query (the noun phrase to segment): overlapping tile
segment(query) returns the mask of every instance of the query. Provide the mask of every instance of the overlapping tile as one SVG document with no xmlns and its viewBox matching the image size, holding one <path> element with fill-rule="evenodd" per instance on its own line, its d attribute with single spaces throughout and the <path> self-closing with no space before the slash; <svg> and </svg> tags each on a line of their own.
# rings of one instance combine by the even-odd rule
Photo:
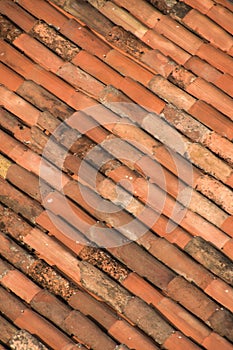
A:
<svg viewBox="0 0 233 350">
<path fill-rule="evenodd" d="M 0 67 L 1 99 L 0 212 L 1 224 L 0 247 L 0 274 L 1 290 L 0 347 L 43 349 L 136 349 L 189 349 L 230 350 L 232 346 L 232 266 L 233 230 L 232 109 L 232 3 L 226 0 L 185 1 L 65 0 L 39 0 L 35 3 L 28 0 L 1 0 L 0 34 L 1 38 Z M 110 234 L 103 248 L 92 244 L 94 239 L 102 243 L 101 228 Z M 47 159 L 41 174 L 41 154 Z M 60 175 L 68 207 L 64 203 L 61 188 Z M 103 199 L 109 204 L 102 210 Z M 183 149 L 176 141 L 181 138 Z M 131 236 L 135 242 L 126 243 Z M 189 172 L 191 165 L 193 180 Z"/>
</svg>

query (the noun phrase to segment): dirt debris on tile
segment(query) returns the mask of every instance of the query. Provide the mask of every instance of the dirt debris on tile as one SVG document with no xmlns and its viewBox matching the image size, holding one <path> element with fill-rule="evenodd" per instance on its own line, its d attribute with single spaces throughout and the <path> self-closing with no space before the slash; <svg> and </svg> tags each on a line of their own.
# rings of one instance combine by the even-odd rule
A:
<svg viewBox="0 0 233 350">
<path fill-rule="evenodd" d="M 228 0 L 111 0 L 37 0 L 0 0 L 0 228 L 0 349 L 71 350 L 75 349 L 112 350 L 201 350 L 232 350 L 233 300 L 232 252 L 233 244 L 233 172 L 232 55 L 233 51 L 232 29 L 233 7 Z"/>
</svg>

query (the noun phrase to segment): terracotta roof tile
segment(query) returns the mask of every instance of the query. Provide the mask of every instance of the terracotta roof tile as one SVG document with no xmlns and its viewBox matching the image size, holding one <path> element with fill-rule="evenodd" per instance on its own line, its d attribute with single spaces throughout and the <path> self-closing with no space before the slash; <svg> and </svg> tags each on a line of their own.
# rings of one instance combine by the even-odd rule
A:
<svg viewBox="0 0 233 350">
<path fill-rule="evenodd" d="M 72 61 L 75 65 L 79 67 L 96 78 L 100 81 L 107 85 L 113 85 L 117 87 L 118 88 L 122 80 L 122 76 L 109 66 L 107 65 L 97 58 L 91 55 L 91 54 L 84 50 L 81 51 L 81 52 L 74 57 Z M 106 62 L 109 64 L 108 58 L 109 54 L 107 54 Z M 112 63 L 111 61 L 110 64 L 111 66 L 116 69 Z"/>
<path fill-rule="evenodd" d="M 212 8 L 215 4 L 213 0 L 206 0 L 202 1 L 198 0 L 194 2 L 191 0 L 184 0 L 185 3 L 196 9 L 205 14 Z"/>
<path fill-rule="evenodd" d="M 146 25 L 151 28 L 153 28 L 157 21 L 158 20 L 156 19 L 161 17 L 161 13 L 155 9 L 149 4 L 145 1 L 143 1 L 143 0 L 139 2 L 135 0 L 129 2 L 125 0 L 114 0 L 114 3 L 126 9 L 127 10 L 134 16 L 139 20 Z M 140 6 L 137 5 L 140 3 Z"/>
<path fill-rule="evenodd" d="M 0 66 L 0 80 L 1 84 L 5 85 L 9 90 L 16 91 L 21 84 L 23 83 L 23 79 L 16 73 L 10 69 L 6 66 L 1 63 Z"/>
<path fill-rule="evenodd" d="M 205 294 L 188 282 L 181 277 L 177 277 L 172 280 L 169 284 L 167 288 L 167 294 L 171 297 L 176 300 L 200 318 L 205 321 L 206 321 L 212 316 L 216 309 L 217 304 L 210 299 Z"/>
<path fill-rule="evenodd" d="M 67 17 L 63 15 L 47 2 L 43 0 L 39 0 L 36 4 L 36 5 L 32 4 L 30 1 L 26 0 L 19 0 L 18 3 L 21 7 L 23 7 L 26 11 L 30 13 L 36 17 L 45 21 L 55 27 L 62 27 L 67 20 Z"/>
<path fill-rule="evenodd" d="M 176 65 L 176 63 L 168 57 L 163 54 L 158 50 L 152 50 L 143 54 L 141 58 L 141 61 L 145 63 L 148 67 L 150 67 L 156 71 L 154 72 L 156 72 L 165 77 L 168 77 L 169 75 L 173 70 Z"/>
<path fill-rule="evenodd" d="M 228 309 L 232 312 L 233 308 L 233 292 L 232 288 L 228 288 L 230 287 L 225 283 L 220 280 L 213 280 L 208 286 L 205 290 L 206 293 L 216 300 L 222 305 Z"/>
<path fill-rule="evenodd" d="M 5 15 L 15 23 L 22 29 L 27 32 L 29 32 L 33 26 L 36 20 L 31 14 L 25 11 L 19 6 L 14 2 L 10 0 L 2 0 L 0 6 L 1 13 Z"/>
<path fill-rule="evenodd" d="M 42 340 L 44 342 L 49 346 L 53 348 L 60 347 L 62 348 L 68 345 L 74 344 L 70 339 L 55 327 L 46 320 L 29 309 L 25 309 L 23 313 L 21 313 L 15 321 L 16 325 L 17 325 L 23 329 L 25 329 L 31 333 L 39 336 Z"/>
<path fill-rule="evenodd" d="M 143 43 L 144 42 L 152 48 L 161 51 L 164 55 L 169 56 L 176 62 L 180 64 L 183 64 L 191 57 L 190 54 L 185 51 L 163 36 L 159 34 L 158 34 L 154 31 L 149 29 L 146 33 L 142 38 Z"/>
<path fill-rule="evenodd" d="M 43 43 L 44 45 L 48 47 L 55 53 L 59 56 L 66 61 L 70 61 L 80 50 L 75 44 L 65 38 L 57 32 L 54 28 L 47 24 L 42 22 L 39 19 L 33 27 L 30 33 L 37 39 Z"/>
<path fill-rule="evenodd" d="M 199 347 L 193 343 L 188 339 L 183 337 L 181 333 L 177 332 L 176 332 L 170 336 L 166 341 L 164 344 L 168 350 L 178 350 L 182 348 L 187 348 L 191 350 L 197 350 L 201 348 Z"/>
<path fill-rule="evenodd" d="M 182 331 L 182 333 L 196 341 L 201 344 L 211 332 L 206 325 L 205 325 L 198 319 L 194 317 L 189 313 L 187 314 L 183 308 L 181 312 L 181 306 L 175 302 L 168 298 L 164 298 L 159 303 L 157 307 L 162 314 L 169 319 L 170 322 L 175 325 L 178 329 Z M 185 342 L 185 338 L 183 335 L 184 340 Z M 168 338 L 167 342 L 170 339 Z"/>
<path fill-rule="evenodd" d="M 198 56 L 204 60 L 205 60 L 211 65 L 221 71 L 228 74 L 233 75 L 232 62 L 232 57 L 231 57 L 227 55 L 223 52 L 216 48 L 208 44 L 203 43 L 201 47 L 198 50 L 196 54 Z"/>
<path fill-rule="evenodd" d="M 117 320 L 111 327 L 108 331 L 114 338 L 119 339 L 122 343 L 126 344 L 129 348 L 138 349 L 142 349 L 155 350 L 159 349 L 152 341 L 143 337 L 140 331 L 135 331 L 133 334 L 131 327 L 126 323 L 122 320 Z"/>
<path fill-rule="evenodd" d="M 232 344 L 228 342 L 223 338 L 221 337 L 217 334 L 213 332 L 213 333 L 209 334 L 211 335 L 207 337 L 203 343 L 203 347 L 204 345 L 206 349 L 210 350 L 218 350 L 220 346 L 221 347 L 224 349 L 229 350 L 231 350 L 232 346 Z"/>
<path fill-rule="evenodd" d="M 1 333 L 0 338 L 1 342 L 7 343 L 14 335 L 17 331 L 17 328 L 11 324 L 5 319 L 1 316 L 0 317 L 0 325 Z M 3 349 L 5 349 L 4 347 Z"/>
<path fill-rule="evenodd" d="M 217 309 L 209 319 L 209 322 L 211 326 L 216 332 L 232 341 L 233 337 L 232 330 L 232 326 L 233 320 L 232 313 L 222 308 L 221 309 Z"/>
<path fill-rule="evenodd" d="M 137 84 L 133 79 L 129 78 L 125 78 L 122 82 L 120 87 L 122 91 L 126 94 L 136 103 L 149 111 L 155 112 L 156 113 L 160 113 L 163 109 L 165 105 L 164 101 L 163 101 L 156 96 L 152 93 L 143 87 Z M 140 102 L 143 101 L 142 103 Z"/>
<path fill-rule="evenodd" d="M 233 18 L 232 12 L 230 11 L 226 8 L 220 5 L 216 5 L 216 6 L 211 7 L 207 13 L 208 17 L 209 17 L 214 21 L 220 26 L 230 33 L 233 34 L 232 26 L 231 25 Z"/>
<path fill-rule="evenodd" d="M 164 78 L 158 75 L 159 76 L 156 76 L 150 81 L 149 86 L 151 90 L 166 101 L 173 104 L 178 108 L 186 110 L 186 111 L 190 109 L 194 104 L 196 100 L 193 97 L 182 90 L 175 86 Z"/>
<path fill-rule="evenodd" d="M 8 288 L 22 299 L 26 301 L 28 303 L 30 303 L 33 298 L 40 292 L 40 288 L 34 284 L 23 275 L 23 274 L 16 270 L 14 270 L 9 272 L 1 279 L 1 283 L 4 287 Z"/>
<path fill-rule="evenodd" d="M 27 34 L 23 34 L 18 37 L 18 38 L 14 40 L 14 45 L 21 50 L 34 61 L 37 63 L 41 64 L 44 68 L 53 71 L 51 72 L 56 72 L 62 64 L 63 62 L 60 58 L 55 55 L 43 45 L 36 40 L 32 38 L 28 35 Z"/>
<path fill-rule="evenodd" d="M 214 1 L 218 4 L 220 4 L 226 8 L 227 8 L 233 12 L 233 6 L 230 1 L 224 0 L 216 0 Z"/>
<path fill-rule="evenodd" d="M 1 305 L 0 342 L 6 347 L 71 350 L 77 348 L 98 350 L 137 349 L 230 349 L 232 337 L 232 258 L 233 178 L 231 102 L 232 90 L 232 43 L 230 26 L 233 8 L 230 2 L 225 0 L 184 1 L 154 0 L 145 1 L 105 0 L 39 0 L 35 6 L 28 0 L 2 0 L 0 21 L 1 51 L 0 75 L 2 104 L 0 111 L 1 140 L 0 171 L 1 180 L 0 213 L 1 222 L 0 247 Z M 100 228 L 110 232 L 103 247 L 103 235 L 99 235 Z M 64 205 L 59 176 L 61 176 L 68 209 Z M 44 172 L 39 171 L 42 153 L 49 161 L 44 161 Z M 141 231 L 146 232 L 129 244 L 128 239 Z M 103 199 L 108 205 L 110 212 L 101 209 Z M 183 150 L 177 145 L 176 138 L 182 138 Z M 52 149 L 45 148 L 48 141 L 52 144 Z"/>
<path fill-rule="evenodd" d="M 217 47 L 224 51 L 228 51 L 231 47 L 233 43 L 233 39 L 232 38 L 228 33 L 215 23 L 202 14 L 195 10 L 191 10 L 183 19 L 183 22 L 194 31 L 195 31 L 201 36 L 212 43 Z"/>
<path fill-rule="evenodd" d="M 60 67 L 57 72 L 58 76 L 59 76 L 76 88 L 86 92 L 95 98 L 97 98 L 99 94 L 100 94 L 104 87 L 104 85 L 82 70 L 77 67 L 76 67 L 70 63 L 66 63 Z"/>
<path fill-rule="evenodd" d="M 105 61 L 111 66 L 125 76 L 129 76 L 137 81 L 138 81 L 144 85 L 146 85 L 150 81 L 153 76 L 153 74 L 132 60 L 130 58 L 126 57 L 116 50 L 114 49 L 109 52 L 106 56 Z"/>
<path fill-rule="evenodd" d="M 225 136 L 231 140 L 233 139 L 233 134 L 231 125 L 231 121 L 225 116 L 215 109 L 208 104 L 200 100 L 199 100 L 194 103 L 188 111 L 188 112 L 207 126 L 221 135 Z"/>
<path fill-rule="evenodd" d="M 166 322 L 151 308 L 144 302 L 137 298 L 134 298 L 129 301 L 124 309 L 124 315 L 129 318 L 139 326 L 143 330 L 147 333 L 159 344 L 163 344 L 166 340 L 173 332 L 173 328 Z"/>
<path fill-rule="evenodd" d="M 192 56 L 185 64 L 185 67 L 190 70 L 196 75 L 201 77 L 207 81 L 214 83 L 216 80 L 222 76 L 222 73 L 212 66 L 205 61 L 196 56 Z"/>
<path fill-rule="evenodd" d="M 191 94 L 195 96 L 195 97 L 204 101 L 211 105 L 230 118 L 233 119 L 232 110 L 232 104 L 233 106 L 232 100 L 229 96 L 223 93 L 223 92 L 204 81 L 202 78 L 198 78 L 190 84 L 187 88 L 186 90 Z M 200 91 L 202 91 L 202 94 L 200 94 Z"/>
<path fill-rule="evenodd" d="M 164 15 L 161 19 L 160 18 L 154 28 L 155 31 L 163 35 L 182 48 L 189 53 L 194 54 L 195 54 L 201 45 L 202 44 L 202 40 L 198 37 L 196 36 L 187 29 L 172 19 L 167 16 Z M 185 20 L 186 16 L 185 17 L 183 20 Z"/>
<path fill-rule="evenodd" d="M 102 41 L 97 37 L 89 30 L 85 27 L 80 24 L 76 21 L 72 19 L 71 19 L 65 23 L 61 28 L 61 33 L 66 36 L 80 47 L 85 50 L 98 57 L 101 59 L 104 58 L 111 49 L 111 47 Z"/>
<path fill-rule="evenodd" d="M 41 86 L 31 81 L 25 80 L 17 90 L 17 94 L 18 94 L 26 100 L 35 106 L 40 110 L 49 112 L 56 117 L 64 119 L 69 117 L 74 111 L 71 107 L 68 106 L 56 97 Z M 59 125 L 59 122 L 56 118 L 57 123 L 53 122 L 53 116 L 43 113 L 43 118 L 46 118 L 46 126 L 51 125 L 49 124 L 55 123 L 54 129 L 47 129 L 53 132 L 55 128 Z M 38 118 L 37 123 L 41 122 L 42 118 L 42 114 L 39 114 Z"/>
<path fill-rule="evenodd" d="M 117 344 L 109 337 L 106 334 L 102 333 L 100 329 L 95 325 L 87 318 L 82 315 L 77 311 L 71 311 L 64 321 L 63 326 L 66 331 L 75 338 L 76 338 L 83 342 L 94 349 L 99 349 L 114 350 Z"/>
<path fill-rule="evenodd" d="M 24 121 L 27 125 L 31 126 L 35 124 L 39 116 L 38 111 L 35 107 L 31 105 L 21 98 L 9 90 L 2 86 L 0 87 L 1 91 L 1 104 L 7 109 L 11 112 L 15 114 Z"/>
<path fill-rule="evenodd" d="M 219 78 L 214 81 L 216 82 L 214 82 L 217 87 L 221 89 L 226 93 L 232 97 L 233 97 L 233 92 L 232 88 L 233 78 L 229 74 L 225 74 L 219 77 Z"/>
<path fill-rule="evenodd" d="M 32 62 L 14 48 L 9 45 L 5 42 L 1 40 L 1 53 L 0 57 L 1 61 L 7 65 L 8 67 L 13 68 L 13 70 L 23 76 L 27 76 L 33 68 L 34 66 Z"/>
<path fill-rule="evenodd" d="M 130 13 L 119 7 L 115 4 L 110 1 L 109 1 L 105 3 L 105 4 L 100 10 L 103 14 L 113 22 L 118 25 L 121 26 L 128 31 L 132 32 L 136 37 L 141 38 L 143 37 L 146 32 L 147 32 L 148 28 L 143 25 L 143 24 L 133 17 Z"/>
</svg>

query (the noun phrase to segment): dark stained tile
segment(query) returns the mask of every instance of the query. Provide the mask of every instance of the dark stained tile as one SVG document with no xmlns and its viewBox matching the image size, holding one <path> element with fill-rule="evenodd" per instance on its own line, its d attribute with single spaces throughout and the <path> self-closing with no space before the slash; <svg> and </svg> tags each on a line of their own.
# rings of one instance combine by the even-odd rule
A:
<svg viewBox="0 0 233 350">
<path fill-rule="evenodd" d="M 184 249 L 200 263 L 217 275 L 232 285 L 233 281 L 232 268 L 232 263 L 223 253 L 218 250 L 208 242 L 200 237 L 194 237 L 187 245 Z"/>
</svg>

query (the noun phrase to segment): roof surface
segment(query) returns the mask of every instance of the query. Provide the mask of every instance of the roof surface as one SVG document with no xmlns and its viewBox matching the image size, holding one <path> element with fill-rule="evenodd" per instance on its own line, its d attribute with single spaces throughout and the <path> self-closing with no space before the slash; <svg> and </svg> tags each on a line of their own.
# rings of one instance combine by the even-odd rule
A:
<svg viewBox="0 0 233 350">
<path fill-rule="evenodd" d="M 233 254 L 233 124 L 233 4 L 226 0 L 87 0 L 0 0 L 0 105 L 1 148 L 0 163 L 0 349 L 33 349 L 154 350 L 158 349 L 179 350 L 233 350 L 233 268 L 232 260 Z"/>
</svg>

